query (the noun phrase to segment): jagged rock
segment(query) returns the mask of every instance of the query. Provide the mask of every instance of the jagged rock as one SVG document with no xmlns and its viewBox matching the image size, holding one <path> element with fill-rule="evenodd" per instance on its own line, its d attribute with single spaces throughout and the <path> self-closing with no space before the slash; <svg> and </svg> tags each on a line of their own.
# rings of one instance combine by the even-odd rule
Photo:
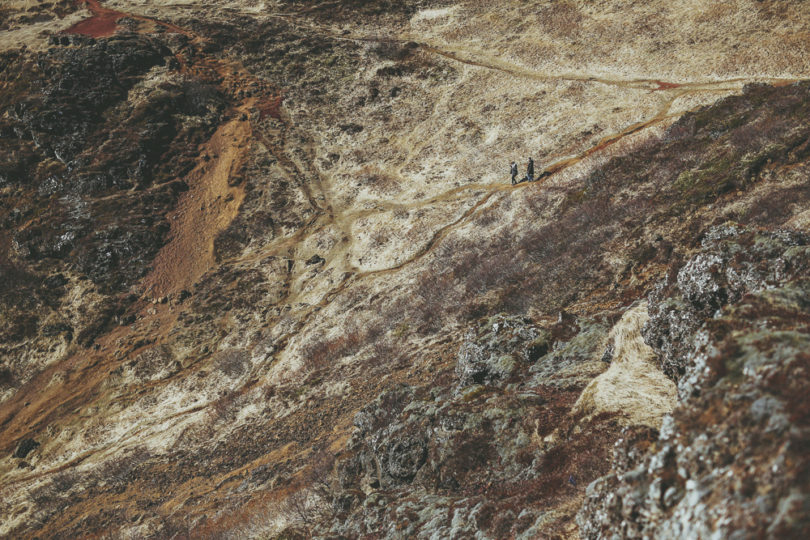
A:
<svg viewBox="0 0 810 540">
<path fill-rule="evenodd" d="M 39 446 L 40 446 L 40 443 L 31 438 L 24 438 L 18 445 L 13 453 L 13 457 L 23 459 L 27 457 L 29 453 Z"/>
<path fill-rule="evenodd" d="M 355 430 L 337 467 L 338 490 L 332 503 L 338 505 L 342 517 L 330 527 L 330 535 L 352 537 L 396 530 L 385 537 L 466 537 L 478 534 L 488 538 L 517 537 L 530 539 L 549 527 L 555 518 L 536 511 L 536 499 L 583 491 L 586 483 L 606 470 L 605 459 L 592 457 L 603 451 L 593 447 L 593 437 L 613 438 L 619 424 L 602 416 L 575 429 L 564 427 L 572 415 L 571 408 L 585 383 L 605 369 L 599 358 L 608 331 L 602 324 L 586 319 L 569 320 L 548 329 L 540 328 L 527 319 L 500 315 L 482 320 L 469 330 L 459 352 L 476 350 L 479 358 L 510 358 L 514 365 L 508 379 L 493 378 L 491 385 L 475 384 L 461 388 L 450 376 L 442 384 L 427 387 L 393 386 L 354 416 Z M 534 358 L 537 366 L 552 357 L 560 366 L 556 372 L 550 364 L 542 370 L 546 378 L 529 369 Z M 491 496 L 487 490 L 496 485 L 510 495 Z M 525 496 L 530 509 L 517 502 Z M 560 385 L 550 384 L 558 374 Z"/>
<path fill-rule="evenodd" d="M 807 351 L 810 346 L 810 281 L 806 276 L 809 250 L 802 236 L 783 232 L 776 234 L 727 229 L 714 231 L 703 244 L 703 251 L 684 266 L 678 286 L 668 293 L 681 298 L 658 296 L 657 301 L 668 306 L 666 321 L 682 321 L 687 317 L 709 316 L 699 330 L 690 332 L 690 345 L 683 354 L 683 374 L 679 382 L 680 405 L 664 420 L 658 440 L 645 439 L 642 445 L 618 445 L 611 474 L 591 484 L 578 520 L 584 538 L 708 537 L 805 537 L 810 531 L 810 488 L 806 480 L 806 449 L 810 443 L 810 383 Z M 645 445 L 648 449 L 639 461 L 638 454 Z M 712 305 L 721 298 L 727 299 L 723 305 Z"/>
<path fill-rule="evenodd" d="M 425 441 L 418 437 L 404 437 L 395 439 L 390 442 L 383 462 L 386 469 L 385 472 L 392 477 L 402 481 L 409 481 L 415 476 L 425 461 L 427 451 Z"/>
<path fill-rule="evenodd" d="M 459 389 L 475 384 L 498 384 L 506 380 L 515 372 L 518 363 L 537 359 L 548 350 L 548 338 L 538 339 L 540 335 L 539 331 L 520 318 L 502 316 L 498 315 L 492 318 L 484 324 L 468 331 L 464 342 L 459 349 L 455 371 L 459 381 Z"/>
<path fill-rule="evenodd" d="M 810 250 L 804 248 L 809 242 L 807 236 L 798 232 L 782 231 L 771 233 L 758 233 L 746 230 L 734 225 L 724 225 L 710 229 L 702 241 L 703 251 L 692 258 L 678 271 L 675 283 L 666 276 L 649 295 L 650 319 L 643 329 L 644 340 L 659 352 L 662 369 L 676 381 L 687 371 L 686 357 L 694 347 L 694 336 L 707 318 L 720 316 L 724 306 L 738 301 L 744 294 L 757 291 L 790 278 L 803 270 L 810 259 Z"/>
<path fill-rule="evenodd" d="M 355 455 L 339 463 L 337 470 L 341 485 L 346 489 L 353 486 L 379 488 L 382 482 L 387 485 L 410 482 L 424 461 L 424 443 L 420 437 L 406 435 L 405 426 L 397 422 L 400 413 L 413 398 L 413 389 L 406 385 L 399 385 L 382 393 L 371 403 L 356 414 L 354 418 L 354 425 L 357 429 L 347 447 L 355 451 Z"/>
<path fill-rule="evenodd" d="M 605 338 L 620 309 L 644 297 L 670 261 L 692 258 L 701 231 L 725 218 L 771 227 L 808 227 L 810 83 L 747 87 L 718 78 L 806 76 L 808 14 L 800 2 L 724 2 L 722 8 L 668 9 L 665 1 L 641 10 L 625 2 L 540 2 L 527 25 L 524 2 L 274 1 L 264 9 L 239 9 L 233 0 L 197 3 L 192 13 L 159 1 L 119 17 L 115 36 L 94 41 L 60 31 L 98 8 L 98 2 L 7 0 L 0 7 L 0 356 L 0 431 L 7 457 L 0 482 L 0 536 L 14 538 L 99 536 L 142 537 L 519 538 L 574 538 L 578 534 L 571 520 L 589 482 L 607 472 L 606 454 L 619 436 L 615 410 L 597 413 L 592 422 L 571 409 L 590 379 L 605 371 Z M 487 365 L 482 383 L 458 388 L 455 357 L 470 321 L 503 311 L 549 320 L 535 338 L 510 344 L 509 332 L 475 343 Z M 768 425 L 763 440 L 802 424 L 780 394 L 792 379 L 770 392 L 723 404 L 722 411 L 751 407 L 742 420 Z M 680 300 L 706 303 L 682 339 L 692 346 L 716 342 L 712 328 L 699 329 L 728 292 L 722 282 L 686 281 Z M 496 161 L 530 155 L 548 163 L 547 182 L 512 189 Z M 634 80 L 605 85 L 599 66 L 615 64 L 618 49 L 625 74 L 660 73 L 672 81 L 705 81 L 698 86 Z M 377 404 L 351 434 L 351 418 L 390 385 L 410 384 L 399 405 Z M 616 467 L 630 471 L 658 449 L 656 435 L 642 435 Z M 513 68 L 561 73 L 575 67 L 582 80 L 518 82 Z M 27 432 L 43 443 L 27 463 L 8 457 Z M 676 482 L 653 490 L 667 509 L 678 505 L 687 490 Z M 742 462 L 758 442 L 719 439 Z M 324 473 L 331 451 L 346 465 L 336 483 Z M 106 317 L 104 297 L 138 296 Z M 185 288 L 194 295 L 183 303 L 150 303 Z M 624 514 L 638 531 L 653 506 Z M 771 516 L 788 515 L 801 493 L 780 501 Z M 46 53 L 44 40 L 56 31 L 70 42 Z M 306 504 L 291 516 L 279 499 L 289 495 Z M 709 358 L 693 362 L 697 375 L 722 366 Z M 769 473 L 760 467 L 757 490 L 767 496 Z M 66 323 L 91 349 L 68 343 Z M 713 460 L 684 456 L 685 471 Z M 716 380 L 696 378 L 699 399 Z M 102 2 L 102 9 L 125 9 L 134 2 Z M 304 265 L 312 253 L 322 254 L 328 264 Z M 67 277 L 59 287 L 43 285 L 55 273 Z M 692 424 L 718 418 L 710 406 Z M 378 38 L 409 35 L 410 44 Z M 106 21 L 103 16 L 83 20 L 84 27 Z M 613 368 L 621 364 L 621 347 L 615 346 Z M 214 351 L 244 351 L 220 360 Z"/>
</svg>

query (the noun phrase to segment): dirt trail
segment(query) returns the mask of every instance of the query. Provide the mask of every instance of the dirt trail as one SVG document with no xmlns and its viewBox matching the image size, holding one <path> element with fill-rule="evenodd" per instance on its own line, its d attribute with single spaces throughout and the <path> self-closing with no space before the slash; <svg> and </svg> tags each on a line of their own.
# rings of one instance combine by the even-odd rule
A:
<svg viewBox="0 0 810 540">
<path fill-rule="evenodd" d="M 327 196 L 329 191 L 328 180 L 307 164 L 307 158 L 296 159 L 294 149 L 288 147 L 289 119 L 284 119 L 279 135 L 271 140 L 247 121 L 234 120 L 222 126 L 202 150 L 214 159 L 198 166 L 186 179 L 191 189 L 181 199 L 179 206 L 170 217 L 172 225 L 171 239 L 155 260 L 153 272 L 144 280 L 143 289 L 149 296 L 156 297 L 167 295 L 192 285 L 214 264 L 213 243 L 216 234 L 227 226 L 237 214 L 244 195 L 242 190 L 228 185 L 228 179 L 240 168 L 247 156 L 249 138 L 255 137 L 274 155 L 288 175 L 296 180 L 316 214 L 305 226 L 290 237 L 278 238 L 259 253 L 228 261 L 245 264 L 269 255 L 288 254 L 300 241 L 335 224 L 345 233 L 357 219 L 396 209 L 418 209 L 447 200 L 464 192 L 485 189 L 488 193 L 479 199 L 457 219 L 439 228 L 418 252 L 401 263 L 386 269 L 358 273 L 354 268 L 342 268 L 353 277 L 341 281 L 339 286 L 326 293 L 326 298 L 364 277 L 396 271 L 424 257 L 449 232 L 464 222 L 489 200 L 494 193 L 527 186 L 467 184 L 423 201 L 403 205 L 392 202 L 383 202 L 370 209 L 355 211 L 333 207 Z M 577 155 L 552 162 L 538 175 L 538 179 L 545 179 L 605 150 L 620 141 L 649 127 L 677 116 L 668 113 L 675 99 L 697 92 L 727 92 L 737 88 L 748 79 L 674 82 L 657 79 L 622 79 L 573 74 L 559 74 L 534 71 L 474 50 L 447 44 L 420 43 L 411 39 L 352 34 L 300 20 L 300 14 L 272 14 L 307 32 L 316 32 L 344 41 L 415 43 L 424 51 L 464 64 L 540 81 L 580 81 L 671 93 L 670 98 L 653 118 L 631 125 L 619 132 L 602 138 L 596 144 Z M 184 29 L 146 17 L 126 14 L 101 7 L 98 0 L 77 0 L 88 6 L 95 16 L 74 27 L 79 32 L 82 24 L 97 20 L 109 20 L 126 16 L 160 25 L 192 38 L 192 43 L 201 43 L 201 38 Z M 204 62 L 192 68 L 197 72 L 208 69 L 229 80 L 222 85 L 231 90 L 242 86 L 251 77 L 218 61 Z M 244 101 L 238 110 L 244 112 L 258 106 L 260 121 L 268 114 L 282 120 L 281 97 L 275 95 L 257 103 L 255 99 Z M 773 84 L 786 84 L 795 81 L 791 79 L 766 79 Z M 297 295 L 293 291 L 287 302 L 295 302 Z M 342 250 L 351 249 L 351 243 Z"/>
<path fill-rule="evenodd" d="M 63 33 L 72 34 L 79 34 L 97 38 L 103 37 L 107 37 L 115 33 L 117 26 L 117 21 L 122 18 L 127 16 L 125 13 L 102 7 L 97 0 L 76 0 L 75 5 L 79 6 L 83 4 L 91 11 L 92 16 L 66 29 Z"/>
<path fill-rule="evenodd" d="M 493 184 L 474 183 L 456 187 L 425 200 L 405 204 L 388 201 L 375 203 L 375 208 L 354 211 L 329 207 L 329 212 L 312 221 L 293 236 L 273 242 L 260 252 L 246 257 L 237 258 L 230 262 L 244 263 L 259 260 L 268 256 L 287 254 L 298 242 L 335 224 L 345 233 L 354 221 L 393 210 L 418 210 L 455 198 L 466 192 L 486 192 L 458 218 L 434 231 L 429 240 L 413 255 L 391 267 L 363 272 L 344 265 L 342 271 L 350 275 L 325 294 L 323 298 L 331 298 L 352 284 L 365 278 L 393 273 L 424 258 L 453 230 L 466 222 L 497 193 L 526 188 L 532 185 L 542 185 L 541 180 L 545 180 L 599 154 L 625 139 L 655 125 L 679 117 L 684 113 L 669 114 L 672 103 L 677 99 L 694 91 L 687 88 L 683 88 L 668 99 L 652 119 L 631 125 L 619 132 L 605 136 L 581 153 L 551 163 L 540 172 L 536 181 L 532 183 L 520 183 L 514 186 L 506 182 Z M 292 291 L 286 302 L 292 304 L 299 300 L 299 295 Z M 340 246 L 343 251 L 350 250 L 355 243 L 350 234 L 348 245 Z M 283 149 L 276 148 L 274 154 L 283 153 Z"/>
<path fill-rule="evenodd" d="M 448 200 L 466 191 L 483 191 L 487 192 L 482 196 L 458 218 L 436 230 L 422 248 L 405 260 L 391 267 L 363 272 L 357 272 L 352 269 L 344 268 L 344 279 L 334 288 L 325 294 L 322 301 L 315 307 L 320 308 L 328 304 L 327 299 L 332 298 L 353 284 L 365 278 L 391 274 L 419 261 L 429 254 L 438 244 L 456 228 L 464 224 L 497 193 L 526 188 L 532 185 L 543 185 L 539 180 L 544 180 L 594 156 L 625 139 L 657 124 L 678 118 L 685 113 L 669 114 L 670 109 L 675 100 L 694 91 L 683 87 L 663 105 L 652 119 L 631 125 L 619 132 L 603 137 L 596 144 L 577 155 L 552 163 L 542 171 L 534 183 L 520 183 L 514 186 L 505 182 L 501 184 L 470 184 L 454 188 L 424 201 L 420 201 L 409 204 L 383 203 L 378 204 L 377 208 L 345 213 L 338 211 L 335 220 L 348 222 L 394 209 L 408 209 L 415 210 Z M 294 293 L 287 300 L 292 303 L 298 298 Z M 312 313 L 308 313 L 304 319 L 304 326 Z M 263 252 L 261 256 L 267 256 L 269 252 Z M 315 228 L 313 232 L 321 229 L 323 226 Z M 347 249 L 351 249 L 352 240 Z"/>
<path fill-rule="evenodd" d="M 200 165 L 187 179 L 191 189 L 181 200 L 180 206 L 172 216 L 172 239 L 156 258 L 153 272 L 144 280 L 144 288 L 150 296 L 162 296 L 190 286 L 213 265 L 213 238 L 235 218 L 244 193 L 228 186 L 228 178 L 241 164 L 246 157 L 248 137 L 254 136 L 273 154 L 289 175 L 293 177 L 318 215 L 291 238 L 281 238 L 250 259 L 279 253 L 279 249 L 289 250 L 298 241 L 337 222 L 344 233 L 353 220 L 398 208 L 418 209 L 450 198 L 462 191 L 480 189 L 482 185 L 472 184 L 454 189 L 425 201 L 406 205 L 382 204 L 375 209 L 353 212 L 345 212 L 325 201 L 329 184 L 303 160 L 291 158 L 287 138 L 287 120 L 281 130 L 279 143 L 274 144 L 258 130 L 251 131 L 247 123 L 234 121 L 220 128 L 207 146 L 208 154 L 215 156 L 213 163 Z M 603 138 L 585 152 L 550 163 L 537 179 L 544 179 L 569 167 L 644 129 L 673 117 L 667 114 L 673 102 L 680 97 L 697 92 L 731 91 L 747 80 L 669 82 L 658 79 L 617 79 L 574 74 L 555 74 L 533 71 L 480 52 L 452 46 L 414 42 L 424 51 L 472 66 L 500 71 L 513 76 L 545 81 L 562 80 L 593 82 L 617 86 L 671 92 L 672 96 L 659 113 L 651 119 L 634 124 L 617 133 Z M 412 39 L 349 34 L 312 23 L 302 24 L 294 14 L 272 14 L 308 31 L 325 34 L 334 39 L 348 41 L 414 43 Z M 146 17 L 128 15 L 101 7 L 98 0 L 79 0 L 90 8 L 95 16 L 88 20 L 127 16 L 161 25 L 184 34 L 199 42 L 200 38 L 181 28 Z M 369 273 L 394 271 L 424 256 L 440 238 L 486 201 L 482 199 L 472 206 L 460 219 L 440 228 L 419 253 L 394 267 Z M 260 118 L 268 114 L 281 119 L 280 98 L 275 96 L 259 104 Z M 486 186 L 490 193 L 513 188 L 508 186 Z M 793 79 L 768 79 L 772 84 L 789 84 Z M 212 70 L 221 73 L 228 70 L 217 64 Z M 255 103 L 244 103 L 240 110 L 247 110 Z M 311 183 L 318 189 L 319 197 L 313 192 Z M 240 86 L 232 80 L 227 86 Z M 233 144 L 228 144 L 226 139 L 234 139 Z"/>
<path fill-rule="evenodd" d="M 569 81 L 592 82 L 625 88 L 646 89 L 657 91 L 664 91 L 688 89 L 693 91 L 704 90 L 712 90 L 720 87 L 750 82 L 764 82 L 772 84 L 789 84 L 800 79 L 768 77 L 737 78 L 700 81 L 666 81 L 655 79 L 635 78 L 637 79 L 611 78 L 572 73 L 549 73 L 532 70 L 485 54 L 480 51 L 471 51 L 466 48 L 452 48 L 445 46 L 419 43 L 420 47 L 427 51 L 464 64 L 502 72 L 515 76 L 542 81 Z"/>
<path fill-rule="evenodd" d="M 263 133 L 261 129 L 254 130 L 254 136 L 276 159 L 288 175 L 296 181 L 307 199 L 310 206 L 317 211 L 325 211 L 324 206 L 318 202 L 307 179 L 313 179 L 312 171 L 308 171 L 299 163 L 289 157 L 287 145 L 287 134 L 289 122 L 288 119 L 277 133 L 278 143 L 271 142 L 270 138 Z"/>
<path fill-rule="evenodd" d="M 664 121 L 682 116 L 686 113 L 668 114 L 674 100 L 684 94 L 680 94 L 666 103 L 652 119 L 632 124 L 621 131 L 601 138 L 595 145 L 574 156 L 551 162 L 544 169 L 538 176 L 537 180 L 541 180 L 581 162 L 590 157 L 630 136 Z"/>
<path fill-rule="evenodd" d="M 612 78 L 587 74 L 537 71 L 490 55 L 467 46 L 448 43 L 440 43 L 422 40 L 417 36 L 396 37 L 345 33 L 342 27 L 338 29 L 313 23 L 304 24 L 300 22 L 300 14 L 276 13 L 267 16 L 280 19 L 304 31 L 320 33 L 338 41 L 344 41 L 372 43 L 394 43 L 416 45 L 423 51 L 443 57 L 453 61 L 476 67 L 499 71 L 513 76 L 541 81 L 567 81 L 592 82 L 625 88 L 647 89 L 653 91 L 674 91 L 686 89 L 694 91 L 708 90 L 717 90 L 730 85 L 736 86 L 752 82 L 761 82 L 778 86 L 790 84 L 804 79 L 796 78 L 766 77 L 740 77 L 728 79 L 711 79 L 700 81 L 667 81 L 656 78 Z"/>
</svg>

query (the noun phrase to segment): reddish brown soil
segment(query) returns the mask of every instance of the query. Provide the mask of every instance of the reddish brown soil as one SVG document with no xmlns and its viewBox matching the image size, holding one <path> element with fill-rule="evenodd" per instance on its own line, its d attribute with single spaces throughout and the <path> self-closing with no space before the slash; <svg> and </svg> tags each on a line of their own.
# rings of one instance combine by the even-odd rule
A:
<svg viewBox="0 0 810 540">
<path fill-rule="evenodd" d="M 169 216 L 172 226 L 170 241 L 156 257 L 153 270 L 142 282 L 142 287 L 154 295 L 164 295 L 189 286 L 211 266 L 213 237 L 235 217 L 244 198 L 244 191 L 241 187 L 228 185 L 228 180 L 239 171 L 247 157 L 252 133 L 250 122 L 237 113 L 248 113 L 258 107 L 261 115 L 279 118 L 283 98 L 280 92 L 230 63 L 202 56 L 197 58 L 196 66 L 188 68 L 186 59 L 177 55 L 184 71 L 192 68 L 201 79 L 208 73 L 212 83 L 217 84 L 235 99 L 234 92 L 252 83 L 259 83 L 259 88 L 270 93 L 268 97 L 241 99 L 234 105 L 235 119 L 222 124 L 209 141 L 201 146 L 200 153 L 211 157 L 208 161 L 203 161 L 187 175 L 186 180 L 190 189 L 182 198 L 176 210 Z M 123 360 L 110 352 L 141 338 L 129 327 L 121 327 L 97 340 L 98 352 L 82 351 L 59 365 L 48 368 L 25 385 L 0 411 L 0 424 L 5 431 L 0 450 L 11 452 L 9 444 L 40 426 L 64 417 L 73 404 L 92 402 L 101 393 L 100 385 Z M 76 0 L 77 5 L 85 4 L 94 15 L 78 23 L 64 32 L 105 38 L 115 32 L 117 19 L 126 17 L 153 24 L 190 37 L 194 46 L 204 39 L 172 24 L 105 8 L 96 0 Z M 154 324 L 144 345 L 131 348 L 123 358 L 132 358 L 150 343 L 160 342 L 165 336 L 162 332 L 155 332 L 154 328 L 171 329 L 178 312 L 174 306 L 146 304 L 139 316 Z M 8 235 L 0 234 L 0 265 L 7 265 L 10 242 Z M 69 370 L 70 384 L 47 386 L 55 373 Z M 59 468 L 75 465 L 75 460 Z M 74 373 L 82 380 L 73 379 Z"/>
<path fill-rule="evenodd" d="M 655 80 L 657 81 L 653 81 L 659 86 L 654 90 L 666 90 L 671 89 L 678 88 L 683 85 L 676 83 L 671 83 L 658 80 Z"/>
<path fill-rule="evenodd" d="M 280 109 L 283 102 L 283 96 L 279 94 L 279 96 L 262 100 L 258 105 L 260 120 L 262 120 L 268 116 L 276 119 L 280 119 Z"/>
<path fill-rule="evenodd" d="M 217 233 L 227 227 L 236 216 L 244 196 L 244 189 L 229 186 L 229 179 L 240 170 L 247 155 L 251 133 L 249 120 L 234 120 L 220 127 L 208 143 L 201 149 L 201 153 L 214 157 L 210 162 L 203 162 L 187 176 L 186 181 L 190 189 L 181 199 L 176 210 L 169 217 L 172 225 L 170 242 L 159 252 L 154 262 L 154 270 L 143 280 L 143 287 L 151 296 L 158 297 L 170 294 L 191 286 L 214 264 L 214 239 Z M 249 109 L 253 102 L 249 101 L 244 104 L 244 110 Z"/>
<path fill-rule="evenodd" d="M 102 7 L 97 0 L 77 0 L 76 5 L 84 4 L 93 13 L 92 17 L 84 20 L 63 31 L 69 34 L 79 34 L 97 38 L 102 37 L 107 37 L 115 33 L 117 26 L 117 21 L 121 18 L 127 16 L 124 13 Z"/>
<path fill-rule="evenodd" d="M 209 163 L 203 162 L 185 178 L 191 189 L 181 199 L 176 211 L 169 216 L 172 224 L 171 240 L 156 257 L 152 272 L 142 281 L 143 290 L 154 296 L 162 296 L 190 286 L 213 265 L 213 239 L 236 215 L 244 197 L 243 189 L 229 186 L 228 179 L 239 170 L 246 158 L 249 140 L 252 134 L 249 120 L 238 119 L 220 126 L 215 135 L 200 149 L 200 153 L 215 158 Z M 283 95 L 262 81 L 258 81 L 235 65 L 206 57 L 198 58 L 194 66 L 189 66 L 188 60 L 181 55 L 175 55 L 183 71 L 216 84 L 241 101 L 235 108 L 243 113 L 258 109 L 260 120 L 269 116 L 280 120 Z M 165 22 L 104 8 L 97 0 L 76 0 L 77 5 L 84 3 L 94 16 L 71 27 L 66 32 L 101 37 L 112 35 L 120 18 L 127 17 L 154 25 L 188 36 L 195 45 L 205 40 L 187 30 Z M 259 98 L 243 99 L 237 92 L 251 83 L 266 95 Z"/>
</svg>

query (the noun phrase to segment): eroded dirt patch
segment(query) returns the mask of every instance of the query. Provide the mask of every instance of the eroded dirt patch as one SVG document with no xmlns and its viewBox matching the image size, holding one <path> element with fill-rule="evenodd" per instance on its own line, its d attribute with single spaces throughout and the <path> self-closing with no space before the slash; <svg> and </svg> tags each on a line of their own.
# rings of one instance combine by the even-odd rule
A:
<svg viewBox="0 0 810 540">
<path fill-rule="evenodd" d="M 245 194 L 238 186 L 232 186 L 231 181 L 242 169 L 249 146 L 251 131 L 249 122 L 236 119 L 221 126 L 201 150 L 202 163 L 185 178 L 190 190 L 180 198 L 177 209 L 167 216 L 171 224 L 170 239 L 154 260 L 152 272 L 143 280 L 144 292 L 152 297 L 162 297 L 190 287 L 207 271 L 212 268 L 214 261 L 214 240 L 219 232 L 225 229 L 236 216 Z"/>
<path fill-rule="evenodd" d="M 117 21 L 127 15 L 121 12 L 102 7 L 98 0 L 77 0 L 75 5 L 87 7 L 91 11 L 92 16 L 64 30 L 68 34 L 78 34 L 96 38 L 103 37 L 107 37 L 115 33 L 117 26 Z"/>
</svg>

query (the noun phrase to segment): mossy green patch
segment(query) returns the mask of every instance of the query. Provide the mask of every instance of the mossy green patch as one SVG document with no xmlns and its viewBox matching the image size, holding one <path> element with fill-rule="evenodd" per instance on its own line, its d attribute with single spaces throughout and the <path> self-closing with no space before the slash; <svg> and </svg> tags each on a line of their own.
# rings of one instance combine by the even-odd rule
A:
<svg viewBox="0 0 810 540">
<path fill-rule="evenodd" d="M 707 162 L 698 168 L 681 172 L 672 185 L 681 195 L 684 201 L 693 204 L 700 204 L 709 202 L 718 196 L 729 191 L 738 185 L 737 176 L 733 170 L 736 161 L 732 155 L 725 155 Z"/>
</svg>

